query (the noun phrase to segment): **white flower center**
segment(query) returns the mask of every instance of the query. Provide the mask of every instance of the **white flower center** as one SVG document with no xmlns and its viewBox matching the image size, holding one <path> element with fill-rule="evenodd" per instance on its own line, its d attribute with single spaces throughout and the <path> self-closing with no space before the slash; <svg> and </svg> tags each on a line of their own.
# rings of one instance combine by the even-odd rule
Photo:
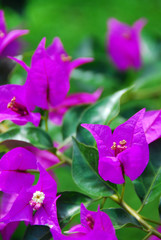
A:
<svg viewBox="0 0 161 240">
<path fill-rule="evenodd" d="M 41 207 L 43 203 L 45 198 L 45 194 L 44 193 L 40 191 L 36 191 L 35 194 L 34 192 L 31 200 L 29 203 L 31 205 L 33 209 L 33 210 L 37 210 Z"/>
<path fill-rule="evenodd" d="M 43 203 L 43 202 L 45 198 L 45 194 L 44 193 L 40 191 L 36 191 L 33 195 L 32 200 L 37 203 Z"/>
</svg>

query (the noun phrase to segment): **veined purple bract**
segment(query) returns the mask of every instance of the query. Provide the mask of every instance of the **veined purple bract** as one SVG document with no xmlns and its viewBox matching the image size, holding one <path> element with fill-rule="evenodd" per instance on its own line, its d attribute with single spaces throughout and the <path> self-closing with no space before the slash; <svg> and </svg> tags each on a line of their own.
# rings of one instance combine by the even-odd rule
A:
<svg viewBox="0 0 161 240">
<path fill-rule="evenodd" d="M 98 167 L 99 173 L 102 178 L 107 181 L 107 180 L 112 182 L 116 184 L 120 184 L 124 183 L 125 179 L 124 178 L 124 174 L 129 177 L 132 181 L 139 177 L 144 170 L 148 163 L 149 159 L 149 150 L 144 131 L 142 121 L 145 112 L 145 108 L 137 113 L 124 123 L 116 128 L 112 135 L 112 132 L 109 126 L 94 124 L 82 124 L 81 126 L 85 128 L 92 133 L 96 141 L 98 149 L 99 155 L 99 163 Z"/>
<path fill-rule="evenodd" d="M 113 226 L 111 221 L 109 217 L 106 213 L 102 212 L 101 213 L 99 207 L 97 212 L 95 212 L 87 210 L 83 204 L 81 204 L 81 212 L 80 216 L 81 220 L 81 224 L 73 226 L 70 230 L 66 232 L 66 236 L 57 231 L 53 228 L 51 228 L 51 231 L 55 240 L 66 240 L 70 239 L 77 240 L 90 240 L 92 239 L 97 240 L 101 239 L 106 240 L 117 240 Z"/>
<path fill-rule="evenodd" d="M 15 58 L 11 58 L 19 63 L 27 72 L 27 79 L 25 84 L 27 105 L 33 110 L 37 106 L 44 109 L 49 109 L 50 106 L 54 107 L 61 103 L 65 98 L 69 90 L 70 86 L 69 79 L 70 81 L 70 75 L 73 69 L 79 66 L 79 65 L 93 61 L 93 58 L 79 58 L 71 62 L 71 57 L 67 55 L 59 38 L 55 38 L 50 46 L 45 50 L 45 43 L 47 39 L 43 38 L 37 48 L 33 56 L 32 55 L 31 67 L 26 66 L 24 62 Z"/>
</svg>

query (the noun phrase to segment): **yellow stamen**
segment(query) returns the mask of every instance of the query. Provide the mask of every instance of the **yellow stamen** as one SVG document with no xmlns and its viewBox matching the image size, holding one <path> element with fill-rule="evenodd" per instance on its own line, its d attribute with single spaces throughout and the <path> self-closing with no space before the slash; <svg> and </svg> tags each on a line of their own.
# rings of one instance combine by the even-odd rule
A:
<svg viewBox="0 0 161 240">
<path fill-rule="evenodd" d="M 122 146 L 123 146 L 127 143 L 126 140 L 123 140 L 118 143 Z"/>
<path fill-rule="evenodd" d="M 70 56 L 66 56 L 65 54 L 61 54 L 61 57 L 62 61 L 67 62 L 67 61 L 71 61 L 72 59 L 72 57 Z"/>
<path fill-rule="evenodd" d="M 16 101 L 16 97 L 14 97 L 10 100 L 12 101 L 8 103 L 7 108 L 12 108 L 13 107 L 13 103 Z"/>
<path fill-rule="evenodd" d="M 116 142 L 113 142 L 113 144 L 111 148 L 113 150 L 115 150 L 117 147 Z"/>
</svg>

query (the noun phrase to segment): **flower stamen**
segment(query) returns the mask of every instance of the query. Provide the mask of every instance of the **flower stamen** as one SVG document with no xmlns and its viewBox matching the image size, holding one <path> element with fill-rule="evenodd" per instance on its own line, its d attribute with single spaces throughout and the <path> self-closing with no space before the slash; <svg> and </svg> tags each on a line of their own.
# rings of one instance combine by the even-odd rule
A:
<svg viewBox="0 0 161 240">
<path fill-rule="evenodd" d="M 16 97 L 14 97 L 10 100 L 12 101 L 8 103 L 7 108 L 9 108 L 13 111 L 21 115 L 21 116 L 25 116 L 29 114 L 28 110 L 27 109 L 24 105 L 21 104 L 16 102 Z"/>
<path fill-rule="evenodd" d="M 115 150 L 117 147 L 116 142 L 113 142 L 113 145 L 111 147 L 112 150 Z"/>
<path fill-rule="evenodd" d="M 119 143 L 117 146 L 116 142 L 113 142 L 113 146 L 112 144 L 111 148 L 113 151 L 114 149 L 114 153 L 116 157 L 117 155 L 118 154 L 125 150 L 126 148 L 127 150 L 126 142 L 127 144 L 126 140 L 123 140 L 119 141 Z"/>
<path fill-rule="evenodd" d="M 33 193 L 33 196 L 29 203 L 31 207 L 32 207 L 34 211 L 38 210 L 42 205 L 44 201 L 45 197 L 45 194 L 44 193 L 40 191 L 35 191 L 37 192 Z"/>
<path fill-rule="evenodd" d="M 63 62 L 67 62 L 72 60 L 72 57 L 70 56 L 66 56 L 65 54 L 61 54 L 61 58 Z"/>
<path fill-rule="evenodd" d="M 95 222 L 93 218 L 89 213 L 86 217 L 87 224 L 92 230 L 94 228 L 94 224 Z"/>
<path fill-rule="evenodd" d="M 127 141 L 126 143 L 126 140 L 122 140 L 118 143 L 122 146 L 126 145 Z"/>
</svg>

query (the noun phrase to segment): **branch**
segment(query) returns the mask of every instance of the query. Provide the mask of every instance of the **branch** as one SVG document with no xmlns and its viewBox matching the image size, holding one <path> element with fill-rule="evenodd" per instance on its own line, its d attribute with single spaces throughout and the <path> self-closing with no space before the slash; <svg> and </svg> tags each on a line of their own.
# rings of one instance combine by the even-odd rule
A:
<svg viewBox="0 0 161 240">
<path fill-rule="evenodd" d="M 105 203 L 107 199 L 107 197 L 103 197 L 100 207 L 100 209 L 103 209 Z"/>
<path fill-rule="evenodd" d="M 133 209 L 123 200 L 117 195 L 114 195 L 110 196 L 110 198 L 111 199 L 119 205 L 127 212 L 134 217 L 135 217 L 135 218 L 145 229 L 142 230 L 147 231 L 152 234 L 150 235 L 154 235 L 160 238 L 161 240 L 161 233 L 159 232 L 155 229 L 143 219 L 143 218 L 138 212 Z"/>
<path fill-rule="evenodd" d="M 161 222 L 160 221 L 156 221 L 143 216 L 142 217 L 143 219 L 152 223 L 159 225 L 161 225 Z"/>
<path fill-rule="evenodd" d="M 150 231 L 143 239 L 144 240 L 148 239 L 152 234 Z"/>
<path fill-rule="evenodd" d="M 55 164 L 52 166 L 46 169 L 46 171 L 48 171 L 56 168 L 60 166 L 65 163 L 67 162 L 64 160 L 61 161 L 56 164 Z"/>
<path fill-rule="evenodd" d="M 72 159 L 68 157 L 59 151 L 58 152 L 57 150 L 56 155 L 59 159 L 60 161 L 64 161 L 70 165 L 72 164 Z"/>
</svg>

